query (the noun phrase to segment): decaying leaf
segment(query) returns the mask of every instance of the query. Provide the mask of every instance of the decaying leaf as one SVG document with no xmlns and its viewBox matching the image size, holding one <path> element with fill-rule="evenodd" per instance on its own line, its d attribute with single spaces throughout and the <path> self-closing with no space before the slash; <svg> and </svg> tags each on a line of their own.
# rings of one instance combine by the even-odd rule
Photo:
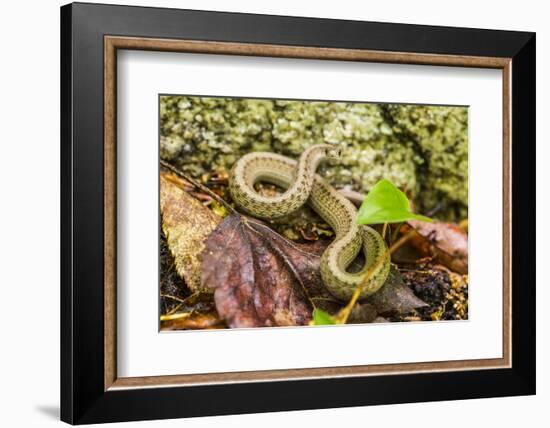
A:
<svg viewBox="0 0 550 428">
<path fill-rule="evenodd" d="M 168 247 L 164 233 L 160 233 L 159 239 L 160 243 L 160 255 L 159 259 L 160 267 L 160 311 L 161 315 L 177 310 L 181 306 L 180 302 L 186 298 L 189 294 L 189 290 L 184 285 L 184 281 L 178 274 L 175 268 L 174 259 Z"/>
<path fill-rule="evenodd" d="M 418 232 L 417 236 L 409 242 L 419 251 L 422 256 L 433 256 L 437 262 L 460 274 L 467 274 L 468 270 L 468 236 L 466 232 L 455 224 L 447 223 L 436 221 L 432 223 L 427 223 L 414 220 L 406 222 Z"/>
<path fill-rule="evenodd" d="M 202 287 L 207 287 L 215 290 L 214 298 L 218 312 L 230 327 L 241 327 L 304 325 L 310 321 L 313 307 L 309 293 L 318 290 L 320 282 L 319 259 L 323 249 L 317 242 L 313 244 L 297 244 L 287 240 L 257 220 L 237 215 L 232 215 L 225 218 L 219 226 L 205 241 L 205 247 L 202 280 Z"/>
<path fill-rule="evenodd" d="M 204 246 L 204 240 L 216 227 L 221 220 L 221 218 L 205 207 L 195 198 L 191 196 L 183 190 L 180 184 L 181 180 L 172 174 L 161 173 L 160 180 L 160 207 L 162 215 L 162 227 L 167 239 L 168 245 L 175 260 L 175 265 L 177 272 L 185 281 L 189 288 L 193 291 L 209 291 L 201 289 L 202 253 Z"/>
<path fill-rule="evenodd" d="M 367 303 L 362 304 L 356 304 L 351 312 L 349 317 L 347 321 L 348 324 L 369 323 L 374 322 L 377 316 L 377 311 L 373 304 Z"/>
<path fill-rule="evenodd" d="M 427 305 L 424 301 L 415 296 L 413 292 L 405 283 L 399 271 L 392 266 L 389 276 L 384 285 L 379 291 L 368 298 L 367 300 L 376 310 L 378 314 L 389 312 L 398 312 L 405 313 L 418 308 L 426 307 Z"/>
</svg>

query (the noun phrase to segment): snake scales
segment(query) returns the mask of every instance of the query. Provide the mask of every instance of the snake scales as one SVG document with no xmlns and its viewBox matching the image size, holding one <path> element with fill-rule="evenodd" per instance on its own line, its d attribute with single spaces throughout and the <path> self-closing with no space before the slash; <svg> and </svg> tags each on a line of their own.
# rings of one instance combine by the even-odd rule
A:
<svg viewBox="0 0 550 428">
<path fill-rule="evenodd" d="M 363 286 L 360 298 L 364 298 L 374 293 L 384 284 L 390 270 L 390 259 L 383 239 L 380 234 L 370 227 L 356 224 L 356 207 L 337 191 L 315 171 L 323 160 L 337 157 L 339 152 L 335 146 L 324 144 L 310 146 L 297 161 L 281 155 L 265 152 L 250 153 L 240 158 L 233 167 L 230 174 L 229 188 L 233 200 L 244 211 L 258 218 L 267 219 L 277 218 L 295 211 L 307 202 L 335 231 L 335 238 L 321 256 L 320 272 L 324 285 L 333 296 L 341 300 L 349 300 L 358 286 Z M 254 184 L 261 181 L 272 183 L 287 190 L 281 195 L 270 197 L 259 195 L 254 189 Z M 365 263 L 359 272 L 351 273 L 346 270 L 362 248 L 365 256 Z M 373 271 L 365 283 L 365 277 L 371 266 Z"/>
</svg>

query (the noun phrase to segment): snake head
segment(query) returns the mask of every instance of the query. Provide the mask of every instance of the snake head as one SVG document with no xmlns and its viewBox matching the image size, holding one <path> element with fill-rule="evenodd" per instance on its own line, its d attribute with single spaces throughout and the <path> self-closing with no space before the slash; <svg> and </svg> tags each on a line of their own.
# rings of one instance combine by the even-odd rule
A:
<svg viewBox="0 0 550 428">
<path fill-rule="evenodd" d="M 334 145 L 327 145 L 326 147 L 326 151 L 325 155 L 328 160 L 335 160 L 340 158 L 342 151 L 341 147 Z"/>
</svg>

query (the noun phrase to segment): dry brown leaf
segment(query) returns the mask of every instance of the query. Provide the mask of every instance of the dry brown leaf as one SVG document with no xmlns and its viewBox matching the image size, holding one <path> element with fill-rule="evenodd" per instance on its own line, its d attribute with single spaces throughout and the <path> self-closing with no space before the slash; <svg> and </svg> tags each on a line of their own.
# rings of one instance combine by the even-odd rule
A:
<svg viewBox="0 0 550 428">
<path fill-rule="evenodd" d="M 455 224 L 436 221 L 430 223 L 413 220 L 406 222 L 415 229 L 418 233 L 415 239 L 411 239 L 410 243 L 420 252 L 422 256 L 434 256 L 437 263 L 440 263 L 457 273 L 464 274 L 468 274 L 468 234 L 462 229 Z"/>
<path fill-rule="evenodd" d="M 351 312 L 347 321 L 347 325 L 348 324 L 372 323 L 377 317 L 377 310 L 372 304 L 368 303 L 361 304 L 356 304 Z"/>
<path fill-rule="evenodd" d="M 162 227 L 167 239 L 168 245 L 175 260 L 176 271 L 185 281 L 188 287 L 193 291 L 210 291 L 201 288 L 202 255 L 205 238 L 214 230 L 222 219 L 204 206 L 196 199 L 185 192 L 180 185 L 181 180 L 172 174 L 166 173 L 160 173 L 160 207 L 162 215 Z"/>
<path fill-rule="evenodd" d="M 218 312 L 231 328 L 269 326 L 306 325 L 311 318 L 312 306 L 309 292 L 318 294 L 320 284 L 319 261 L 323 246 L 316 244 L 297 244 L 287 240 L 257 220 L 237 215 L 226 217 L 205 242 L 206 248 L 203 267 L 202 286 L 211 288 L 215 290 L 214 298 Z"/>
<path fill-rule="evenodd" d="M 425 302 L 417 297 L 414 293 L 404 282 L 401 273 L 392 266 L 389 276 L 384 285 L 379 291 L 368 298 L 367 302 L 374 306 L 378 314 L 389 312 L 398 312 L 405 313 L 415 309 L 428 306 Z"/>
</svg>

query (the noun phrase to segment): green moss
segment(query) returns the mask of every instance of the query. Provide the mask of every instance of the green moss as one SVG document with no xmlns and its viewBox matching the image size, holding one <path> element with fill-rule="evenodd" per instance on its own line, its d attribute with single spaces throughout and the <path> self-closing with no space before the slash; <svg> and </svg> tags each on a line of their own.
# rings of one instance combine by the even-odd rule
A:
<svg viewBox="0 0 550 428">
<path fill-rule="evenodd" d="M 396 137 L 401 143 L 412 147 L 417 156 L 416 163 L 416 172 L 418 185 L 415 194 L 419 209 L 425 212 L 436 208 L 440 205 L 444 215 L 453 219 L 467 218 L 468 213 L 468 110 L 464 107 L 442 107 L 405 105 L 383 107 Z"/>
<path fill-rule="evenodd" d="M 336 164 L 322 166 L 322 172 L 335 187 L 347 187 L 364 193 L 381 178 L 387 178 L 408 193 L 418 205 L 418 211 L 425 213 L 441 205 L 435 217 L 456 220 L 467 217 L 467 174 L 468 170 L 467 145 L 467 108 L 327 102 L 209 98 L 174 96 L 163 96 L 161 100 L 161 157 L 195 176 L 214 170 L 229 169 L 240 156 L 251 151 L 271 151 L 297 158 L 309 145 L 325 142 L 340 144 L 343 148 L 341 160 Z"/>
</svg>

